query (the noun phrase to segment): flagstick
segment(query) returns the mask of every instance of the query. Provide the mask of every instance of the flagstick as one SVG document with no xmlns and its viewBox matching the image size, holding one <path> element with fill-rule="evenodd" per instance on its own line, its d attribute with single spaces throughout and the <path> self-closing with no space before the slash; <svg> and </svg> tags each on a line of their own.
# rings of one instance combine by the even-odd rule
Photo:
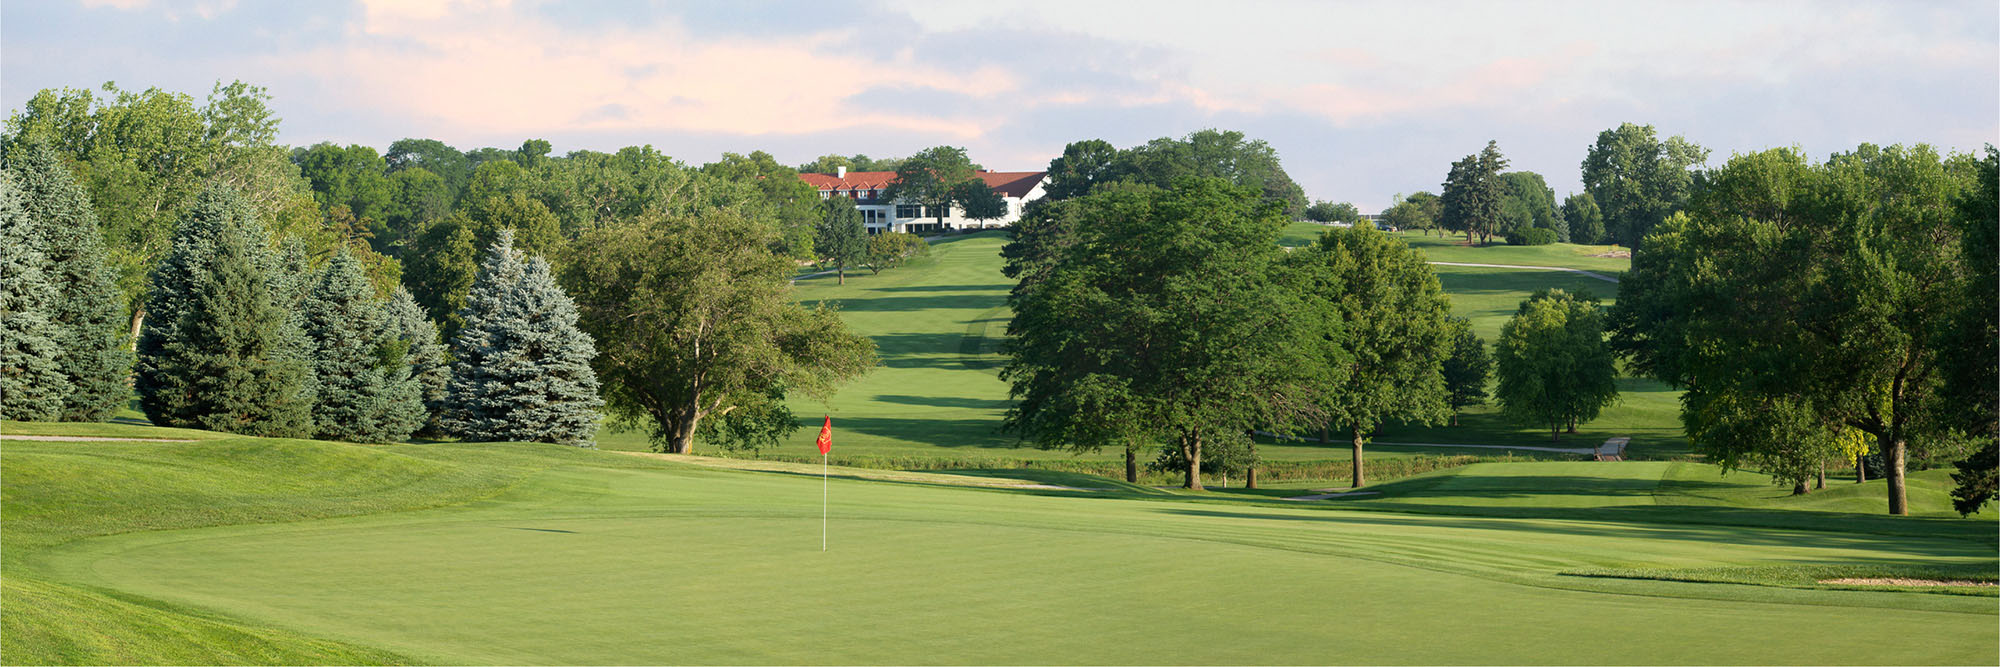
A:
<svg viewBox="0 0 2000 667">
<path fill-rule="evenodd" d="M 822 469 L 823 493 L 822 552 L 827 551 L 827 454 L 823 452 L 823 465 Z"/>
</svg>

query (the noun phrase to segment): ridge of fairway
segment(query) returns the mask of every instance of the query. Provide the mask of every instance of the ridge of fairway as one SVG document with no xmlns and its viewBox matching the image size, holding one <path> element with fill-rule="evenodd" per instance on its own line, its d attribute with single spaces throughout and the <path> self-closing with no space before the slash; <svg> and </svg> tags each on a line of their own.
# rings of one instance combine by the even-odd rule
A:
<svg viewBox="0 0 2000 667">
<path fill-rule="evenodd" d="M 855 480 L 891 482 L 1001 489 L 1074 491 L 1081 492 L 1124 491 L 1128 485 L 1081 487 L 1050 483 L 1009 475 L 1029 472 L 1024 470 L 999 472 L 992 476 L 978 476 L 953 472 L 923 472 L 837 466 L 827 466 L 832 478 Z M 781 473 L 795 475 L 819 476 L 824 470 L 820 465 L 783 461 L 647 452 L 615 451 L 615 453 L 681 464 L 750 472 Z M 1107 479 L 1096 478 L 1103 482 L 1112 482 Z"/>
</svg>

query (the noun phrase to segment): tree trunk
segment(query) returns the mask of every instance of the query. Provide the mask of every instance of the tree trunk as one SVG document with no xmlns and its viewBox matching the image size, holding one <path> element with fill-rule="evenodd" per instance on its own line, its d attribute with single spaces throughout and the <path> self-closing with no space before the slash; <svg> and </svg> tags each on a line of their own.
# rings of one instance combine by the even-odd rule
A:
<svg viewBox="0 0 2000 667">
<path fill-rule="evenodd" d="M 1571 434 L 1577 434 L 1577 422 L 1572 418 L 1568 423 L 1566 433 Z"/>
<path fill-rule="evenodd" d="M 1817 483 L 1814 490 L 1822 490 L 1826 488 L 1826 464 L 1823 458 L 1819 463 L 1817 478 Z"/>
<path fill-rule="evenodd" d="M 1459 414 L 1455 409 L 1451 415 L 1449 424 L 1451 427 L 1455 427 L 1459 426 Z"/>
<path fill-rule="evenodd" d="M 1551 428 L 1552 438 L 1552 442 L 1560 442 L 1561 428 L 1561 423 L 1553 424 Z"/>
<path fill-rule="evenodd" d="M 841 264 L 836 267 L 837 276 L 839 285 L 844 285 L 844 264 Z"/>
<path fill-rule="evenodd" d="M 1808 491 L 1807 490 L 1806 483 L 1802 480 L 1795 482 L 1792 490 L 1791 495 L 1796 496 L 1806 495 Z"/>
<path fill-rule="evenodd" d="M 1888 500 L 1890 515 L 1908 516 L 1905 480 L 1906 448 L 1907 444 L 1900 436 L 1900 429 L 1892 428 L 1889 435 L 1881 437 L 1881 447 L 1885 461 L 1885 472 L 1888 489 Z"/>
<path fill-rule="evenodd" d="M 666 452 L 676 454 L 690 454 L 692 450 L 692 442 L 699 418 L 699 413 L 693 405 L 686 405 L 672 411 L 667 419 L 658 420 L 667 433 L 668 437 Z"/>
<path fill-rule="evenodd" d="M 1128 443 L 1125 448 L 1125 476 L 1128 483 L 1137 484 L 1136 451 L 1136 443 Z"/>
<path fill-rule="evenodd" d="M 1257 470 L 1255 450 L 1254 431 L 1252 437 L 1248 445 L 1248 451 L 1250 463 L 1247 467 L 1245 478 L 1245 489 L 1257 489 L 1256 475 Z"/>
<path fill-rule="evenodd" d="M 1858 453 L 1855 455 L 1856 475 L 1856 484 L 1865 483 L 1867 480 L 1865 465 L 1865 453 Z"/>
<path fill-rule="evenodd" d="M 1185 475 L 1185 488 L 1198 491 L 1203 489 L 1199 471 L 1200 467 L 1201 444 L 1198 432 L 1187 435 L 1183 435 L 1181 447 L 1188 466 Z"/>
<path fill-rule="evenodd" d="M 1330 444 L 1329 432 L 1329 428 L 1323 425 L 1320 431 L 1319 440 L 1319 444 L 1322 446 L 1326 446 Z"/>
<path fill-rule="evenodd" d="M 129 333 L 130 331 L 129 349 L 136 351 L 136 346 L 137 340 L 140 334 L 145 314 L 143 307 L 133 309 L 130 321 Z"/>
<path fill-rule="evenodd" d="M 1352 476 L 1353 482 L 1351 488 L 1358 489 L 1365 485 L 1363 430 L 1357 425 L 1352 428 Z"/>
</svg>

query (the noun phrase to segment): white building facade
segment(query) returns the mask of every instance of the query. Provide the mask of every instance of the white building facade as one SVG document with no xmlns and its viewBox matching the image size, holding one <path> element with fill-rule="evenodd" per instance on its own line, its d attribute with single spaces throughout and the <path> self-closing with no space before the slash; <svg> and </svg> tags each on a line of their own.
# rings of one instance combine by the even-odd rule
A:
<svg viewBox="0 0 2000 667">
<path fill-rule="evenodd" d="M 996 219 L 977 220 L 964 217 L 962 207 L 952 206 L 939 222 L 936 210 L 916 204 L 893 202 L 882 199 L 882 194 L 896 178 L 895 171 L 849 172 L 842 168 L 836 175 L 801 173 L 798 178 L 817 188 L 822 199 L 843 196 L 854 199 L 868 233 L 873 234 L 889 231 L 925 234 L 962 230 L 1005 227 L 1018 220 L 1027 204 L 1046 195 L 1046 172 L 1005 172 L 979 171 L 977 175 L 1005 201 L 1005 213 Z"/>
</svg>

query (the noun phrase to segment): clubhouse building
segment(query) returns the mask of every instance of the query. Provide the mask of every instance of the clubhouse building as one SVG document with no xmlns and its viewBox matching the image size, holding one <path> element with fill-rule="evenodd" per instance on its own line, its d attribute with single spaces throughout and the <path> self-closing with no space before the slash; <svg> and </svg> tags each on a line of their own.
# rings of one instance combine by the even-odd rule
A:
<svg viewBox="0 0 2000 667">
<path fill-rule="evenodd" d="M 838 196 L 852 197 L 863 216 L 864 225 L 870 234 L 892 231 L 925 234 L 959 230 L 1005 227 L 1018 220 L 1027 203 L 1045 196 L 1046 172 L 1007 172 L 979 171 L 976 175 L 1005 201 L 1005 211 L 1001 217 L 987 220 L 975 220 L 964 217 L 961 207 L 953 206 L 940 223 L 933 207 L 886 201 L 880 195 L 897 178 L 894 171 L 848 172 L 843 166 L 835 175 L 802 172 L 798 178 L 817 188 L 822 199 Z"/>
</svg>

